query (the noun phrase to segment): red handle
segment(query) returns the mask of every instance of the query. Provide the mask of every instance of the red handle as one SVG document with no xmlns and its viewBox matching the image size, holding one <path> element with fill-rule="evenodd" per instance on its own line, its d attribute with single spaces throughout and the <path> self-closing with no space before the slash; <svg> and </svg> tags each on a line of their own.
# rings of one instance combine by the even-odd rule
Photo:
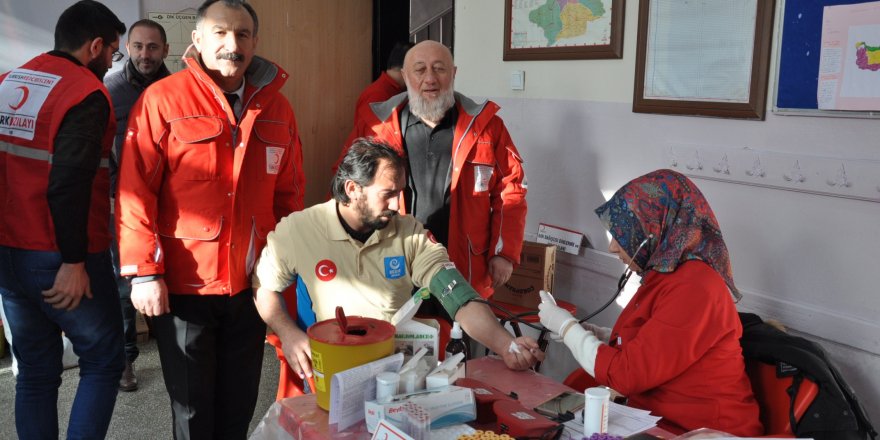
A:
<svg viewBox="0 0 880 440">
<path fill-rule="evenodd" d="M 342 306 L 336 306 L 336 319 L 339 326 L 343 335 L 346 335 L 348 326 L 347 323 L 347 319 L 343 310 Z"/>
</svg>

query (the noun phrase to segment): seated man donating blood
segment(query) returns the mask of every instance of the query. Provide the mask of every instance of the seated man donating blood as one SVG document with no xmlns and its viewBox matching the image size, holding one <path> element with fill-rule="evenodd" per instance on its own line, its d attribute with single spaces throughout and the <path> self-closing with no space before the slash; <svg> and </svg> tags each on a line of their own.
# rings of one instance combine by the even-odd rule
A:
<svg viewBox="0 0 880 440">
<path fill-rule="evenodd" d="M 308 336 L 296 324 L 288 312 L 285 303 L 296 299 L 279 294 L 299 279 L 307 290 L 317 321 L 334 318 L 336 306 L 342 306 L 346 314 L 389 320 L 411 297 L 414 286 L 428 288 L 446 310 L 472 338 L 499 354 L 510 369 L 525 370 L 544 358 L 534 338 L 525 337 L 515 338 L 500 326 L 493 313 L 450 261 L 446 251 L 416 219 L 407 215 L 398 215 L 398 200 L 405 183 L 405 161 L 388 145 L 360 138 L 352 146 L 341 163 L 332 182 L 333 199 L 285 217 L 269 235 L 253 276 L 258 312 L 280 339 L 284 356 L 282 368 L 290 368 L 300 380 L 312 374 Z M 282 384 L 288 391 L 286 397 L 301 393 L 300 388 Z"/>
</svg>

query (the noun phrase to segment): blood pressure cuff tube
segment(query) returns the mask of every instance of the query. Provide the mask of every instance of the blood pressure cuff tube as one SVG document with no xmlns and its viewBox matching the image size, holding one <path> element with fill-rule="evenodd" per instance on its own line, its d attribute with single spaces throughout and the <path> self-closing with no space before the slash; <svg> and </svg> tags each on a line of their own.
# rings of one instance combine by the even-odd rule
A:
<svg viewBox="0 0 880 440">
<path fill-rule="evenodd" d="M 457 311 L 469 301 L 480 298 L 478 294 L 470 285 L 459 271 L 451 263 L 440 269 L 432 278 L 429 284 L 429 290 L 433 296 L 437 298 L 450 317 L 454 319 Z"/>
</svg>

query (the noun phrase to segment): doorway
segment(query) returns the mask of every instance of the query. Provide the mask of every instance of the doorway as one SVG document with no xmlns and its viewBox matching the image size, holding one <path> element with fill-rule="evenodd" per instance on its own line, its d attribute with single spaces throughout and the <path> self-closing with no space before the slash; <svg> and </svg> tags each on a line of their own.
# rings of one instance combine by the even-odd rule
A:
<svg viewBox="0 0 880 440">
<path fill-rule="evenodd" d="M 405 41 L 418 42 L 425 40 L 434 40 L 440 42 L 452 50 L 454 42 L 454 0 L 373 0 L 373 16 L 372 75 L 375 80 L 385 70 L 388 56 L 396 43 Z"/>
</svg>

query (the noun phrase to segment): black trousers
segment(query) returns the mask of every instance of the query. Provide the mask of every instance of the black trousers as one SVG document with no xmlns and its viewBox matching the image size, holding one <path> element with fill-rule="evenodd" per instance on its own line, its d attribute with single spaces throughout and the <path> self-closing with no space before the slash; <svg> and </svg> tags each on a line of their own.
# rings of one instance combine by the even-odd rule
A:
<svg viewBox="0 0 880 440">
<path fill-rule="evenodd" d="M 221 295 L 169 295 L 171 313 L 153 318 L 153 330 L 157 341 L 165 384 L 171 401 L 174 439 L 246 439 L 248 429 L 257 401 L 264 349 L 266 327 L 255 308 L 252 291 L 248 289 L 233 296 Z"/>
</svg>

